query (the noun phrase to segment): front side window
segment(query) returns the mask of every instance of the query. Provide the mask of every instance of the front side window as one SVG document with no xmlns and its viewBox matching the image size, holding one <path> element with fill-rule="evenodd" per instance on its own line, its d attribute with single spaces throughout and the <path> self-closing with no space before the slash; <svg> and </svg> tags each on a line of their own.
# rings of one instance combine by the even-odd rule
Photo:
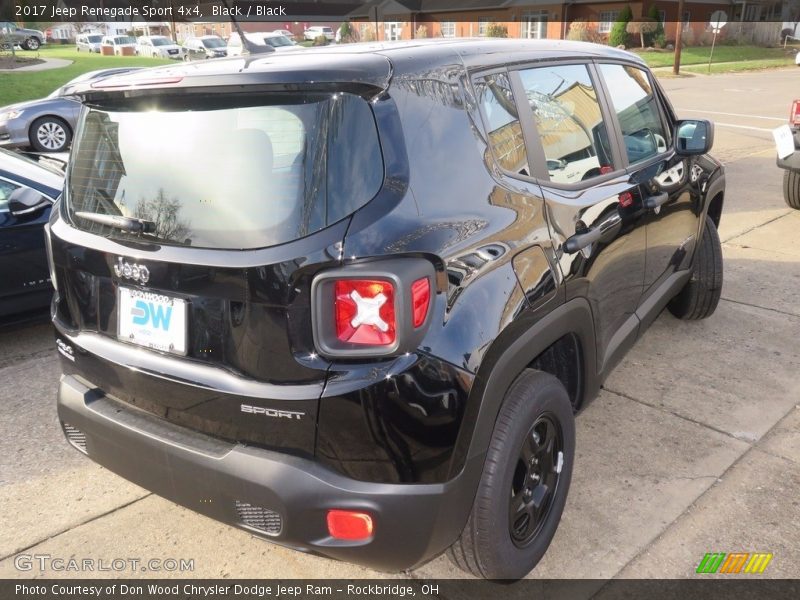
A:
<svg viewBox="0 0 800 600">
<path fill-rule="evenodd" d="M 0 179 L 0 214 L 9 212 L 8 204 L 11 194 L 20 187 L 7 181 Z"/>
<path fill-rule="evenodd" d="M 85 108 L 76 138 L 65 194 L 66 206 L 75 225 L 99 235 L 127 239 L 137 236 L 74 214 L 84 212 L 143 219 L 155 231 L 141 239 L 167 244 L 212 248 L 245 249 L 271 246 L 301 238 L 346 217 L 375 196 L 383 183 L 383 160 L 376 127 L 369 103 L 357 96 L 341 93 L 292 95 L 167 98 L 157 102 L 142 100 L 119 109 Z"/>
<path fill-rule="evenodd" d="M 544 152 L 549 176 L 551 182 L 564 185 L 576 184 L 614 170 L 608 135 L 595 88 L 586 65 L 565 65 L 536 68 L 520 71 L 520 75 Z"/>
<path fill-rule="evenodd" d="M 669 137 L 660 114 L 659 106 L 648 73 L 636 67 L 613 64 L 603 64 L 599 67 L 605 81 L 613 106 L 618 118 L 629 163 L 634 163 L 651 158 L 666 151 L 669 144 Z"/>
<path fill-rule="evenodd" d="M 530 172 L 523 135 L 509 79 L 507 73 L 498 73 L 475 79 L 476 93 L 488 134 L 488 141 L 498 165 L 506 171 L 529 177 Z"/>
</svg>

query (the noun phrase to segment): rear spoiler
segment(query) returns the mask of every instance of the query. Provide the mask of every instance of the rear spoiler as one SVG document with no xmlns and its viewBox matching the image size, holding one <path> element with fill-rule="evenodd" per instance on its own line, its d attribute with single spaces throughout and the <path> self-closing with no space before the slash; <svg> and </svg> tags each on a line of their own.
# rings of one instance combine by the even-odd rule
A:
<svg viewBox="0 0 800 600">
<path fill-rule="evenodd" d="M 388 88 L 392 75 L 392 64 L 386 56 L 368 53 L 322 52 L 305 52 L 247 56 L 156 68 L 108 77 L 94 83 L 88 82 L 75 89 L 75 94 L 86 104 L 99 104 L 116 99 L 165 94 L 173 95 L 201 93 L 206 94 L 260 91 L 346 91 L 370 98 L 380 95 Z"/>
</svg>

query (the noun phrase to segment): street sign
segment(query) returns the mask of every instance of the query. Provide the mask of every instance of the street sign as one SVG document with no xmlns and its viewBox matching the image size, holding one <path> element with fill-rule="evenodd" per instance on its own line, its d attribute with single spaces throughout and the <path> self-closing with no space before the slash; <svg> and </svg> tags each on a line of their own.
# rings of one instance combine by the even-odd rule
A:
<svg viewBox="0 0 800 600">
<path fill-rule="evenodd" d="M 717 10 L 710 16 L 710 25 L 713 31 L 712 45 L 709 58 L 708 69 L 708 73 L 711 74 L 711 66 L 717 35 L 727 23 L 727 14 L 721 10 Z"/>
<path fill-rule="evenodd" d="M 727 23 L 727 14 L 721 10 L 716 10 L 711 16 L 710 20 L 710 24 L 715 33 L 718 33 Z"/>
</svg>

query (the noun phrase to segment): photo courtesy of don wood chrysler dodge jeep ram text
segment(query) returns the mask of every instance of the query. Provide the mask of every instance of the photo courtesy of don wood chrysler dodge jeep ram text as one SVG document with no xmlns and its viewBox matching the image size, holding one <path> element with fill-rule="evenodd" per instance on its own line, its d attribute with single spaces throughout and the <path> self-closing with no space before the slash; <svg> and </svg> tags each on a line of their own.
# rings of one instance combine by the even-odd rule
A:
<svg viewBox="0 0 800 600">
<path fill-rule="evenodd" d="M 723 167 L 709 155 L 714 127 L 705 120 L 679 120 L 654 77 L 639 59 L 624 51 L 582 43 L 516 40 L 433 40 L 386 44 L 360 44 L 163 67 L 104 79 L 78 90 L 82 105 L 63 198 L 48 225 L 54 295 L 52 313 L 63 371 L 58 397 L 58 415 L 69 442 L 99 464 L 179 504 L 289 547 L 390 572 L 411 568 L 447 551 L 459 567 L 481 578 L 521 578 L 533 569 L 551 543 L 566 500 L 575 456 L 575 414 L 595 397 L 604 379 L 665 306 L 680 319 L 700 319 L 714 313 L 723 281 L 718 229 L 725 189 Z"/>
</svg>

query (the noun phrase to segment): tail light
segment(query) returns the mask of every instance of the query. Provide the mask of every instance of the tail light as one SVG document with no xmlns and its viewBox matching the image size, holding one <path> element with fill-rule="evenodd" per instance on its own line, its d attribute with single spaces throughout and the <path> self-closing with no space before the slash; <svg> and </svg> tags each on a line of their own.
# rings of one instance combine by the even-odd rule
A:
<svg viewBox="0 0 800 600">
<path fill-rule="evenodd" d="M 790 121 L 792 125 L 796 126 L 800 126 L 800 98 L 793 101 L 790 117 Z"/>
<path fill-rule="evenodd" d="M 394 284 L 388 280 L 343 279 L 335 281 L 335 315 L 337 338 L 344 342 L 362 345 L 385 346 L 393 344 L 396 339 L 396 324 Z"/>
<path fill-rule="evenodd" d="M 327 514 L 327 522 L 329 534 L 335 539 L 356 541 L 357 540 L 364 540 L 372 537 L 374 529 L 373 521 L 370 515 L 366 513 L 358 511 L 340 510 L 329 510 Z"/>
<path fill-rule="evenodd" d="M 430 318 L 433 296 L 431 288 L 435 279 L 433 264 L 424 259 L 406 258 L 355 264 L 322 273 L 316 277 L 312 285 L 312 325 L 315 345 L 320 354 L 331 357 L 385 356 L 414 350 L 420 344 Z"/>
</svg>

